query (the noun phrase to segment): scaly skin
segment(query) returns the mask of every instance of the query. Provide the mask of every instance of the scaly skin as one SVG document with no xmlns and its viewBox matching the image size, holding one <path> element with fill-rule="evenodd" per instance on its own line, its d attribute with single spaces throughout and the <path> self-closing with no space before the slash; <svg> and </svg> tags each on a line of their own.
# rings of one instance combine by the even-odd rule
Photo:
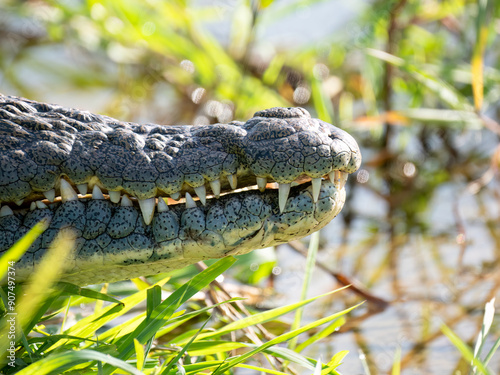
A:
<svg viewBox="0 0 500 375">
<path fill-rule="evenodd" d="M 274 108 L 258 112 L 250 121 L 204 126 L 171 126 L 125 123 L 108 117 L 19 98 L 0 95 L 0 202 L 3 206 L 0 216 L 0 254 L 5 251 L 40 219 L 50 218 L 50 226 L 17 264 L 17 278 L 21 280 L 29 276 L 60 228 L 71 227 L 76 235 L 76 248 L 61 280 L 83 285 L 153 274 L 183 267 L 201 260 L 242 253 L 303 237 L 324 226 L 339 213 L 345 200 L 345 189 L 327 180 L 322 181 L 319 199 L 315 202 L 312 185 L 306 183 L 291 189 L 286 206 L 280 211 L 277 190 L 269 189 L 264 192 L 252 190 L 223 195 L 196 206 L 182 204 L 172 205 L 147 217 L 137 204 L 162 196 L 199 192 L 200 187 L 220 184 L 222 192 L 232 190 L 227 178 L 239 187 L 255 185 L 256 176 L 285 185 L 305 177 L 318 179 L 336 170 L 350 174 L 359 168 L 361 157 L 358 146 L 351 135 L 329 124 L 313 118 L 302 108 Z M 106 193 L 114 191 L 137 198 L 132 205 L 113 203 L 96 195 L 89 197 L 56 198 L 53 204 L 43 196 L 54 188 L 56 195 L 61 188 L 61 178 L 76 186 L 97 186 Z M 31 210 L 26 207 L 36 200 L 39 207 Z M 18 210 L 13 202 L 21 204 Z"/>
</svg>

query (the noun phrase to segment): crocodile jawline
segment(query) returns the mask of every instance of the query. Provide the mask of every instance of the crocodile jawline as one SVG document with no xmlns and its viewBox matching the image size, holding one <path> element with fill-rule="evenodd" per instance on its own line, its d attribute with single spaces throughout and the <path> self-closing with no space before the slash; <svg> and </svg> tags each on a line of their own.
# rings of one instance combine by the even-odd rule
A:
<svg viewBox="0 0 500 375">
<path fill-rule="evenodd" d="M 239 254 L 303 237 L 323 227 L 341 211 L 345 198 L 344 184 L 347 176 L 359 168 L 361 158 L 358 146 L 349 134 L 320 120 L 314 119 L 302 108 L 273 108 L 258 112 L 249 121 L 205 126 L 168 126 L 126 123 L 105 116 L 0 94 L 0 255 L 42 218 L 50 219 L 49 226 L 18 263 L 17 279 L 22 280 L 31 273 L 61 228 L 71 227 L 76 235 L 75 248 L 61 279 L 83 285 L 153 274 L 183 267 L 201 260 Z M 185 197 L 185 201 L 176 204 L 168 197 Z M 260 189 L 244 190 L 255 184 Z M 199 202 L 190 198 L 197 195 Z"/>
</svg>

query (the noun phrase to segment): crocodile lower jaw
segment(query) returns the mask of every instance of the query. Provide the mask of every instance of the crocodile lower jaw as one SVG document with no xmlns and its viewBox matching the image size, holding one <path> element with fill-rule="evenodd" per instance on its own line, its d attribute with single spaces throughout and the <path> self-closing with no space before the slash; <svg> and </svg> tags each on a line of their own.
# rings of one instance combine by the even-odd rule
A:
<svg viewBox="0 0 500 375">
<path fill-rule="evenodd" d="M 256 185 L 241 188 L 221 193 L 220 188 L 220 180 L 209 181 L 213 194 L 208 195 L 205 185 L 193 188 L 196 200 L 187 190 L 182 199 L 180 192 L 171 194 L 169 198 L 165 196 L 159 196 L 146 199 L 139 199 L 117 191 L 107 191 L 99 186 L 97 178 L 93 179 L 90 184 L 75 185 L 61 177 L 58 187 L 42 193 L 45 198 L 31 201 L 23 200 L 15 203 L 25 209 L 29 207 L 30 211 L 47 208 L 53 203 L 65 202 L 79 199 L 90 198 L 98 200 L 107 199 L 114 203 L 123 206 L 131 206 L 138 205 L 141 211 L 143 219 L 146 225 L 151 224 L 155 213 L 168 211 L 170 205 L 184 204 L 186 209 L 196 207 L 200 202 L 204 207 L 212 200 L 228 194 L 237 194 L 242 191 L 253 190 L 259 190 L 263 192 L 267 190 L 277 190 L 280 213 L 285 210 L 291 187 L 300 184 L 312 184 L 313 201 L 317 203 L 323 178 L 311 178 L 305 175 L 292 183 L 268 183 L 266 178 L 256 176 Z M 342 190 L 348 178 L 348 173 L 336 170 L 332 170 L 325 178 L 331 180 L 338 190 Z M 15 212 L 9 205 L 5 205 L 0 208 L 0 217 L 11 215 Z M 236 187 L 236 175 L 227 175 L 230 185 Z"/>
</svg>

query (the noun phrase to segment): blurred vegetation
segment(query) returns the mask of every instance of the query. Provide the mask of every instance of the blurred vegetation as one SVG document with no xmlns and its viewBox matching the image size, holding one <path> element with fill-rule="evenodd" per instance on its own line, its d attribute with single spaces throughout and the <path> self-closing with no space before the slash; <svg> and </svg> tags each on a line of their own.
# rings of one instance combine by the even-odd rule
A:
<svg viewBox="0 0 500 375">
<path fill-rule="evenodd" d="M 64 101 L 64 105 L 87 107 L 87 101 L 100 112 L 125 120 L 157 122 L 167 124 L 204 124 L 248 119 L 255 111 L 274 106 L 304 106 L 315 116 L 350 131 L 361 145 L 364 159 L 363 167 L 348 183 L 349 198 L 342 213 L 344 224 L 342 243 L 346 244 L 361 216 L 368 224 L 352 272 L 362 270 L 366 252 L 377 245 L 385 247 L 384 260 L 362 279 L 370 286 L 385 272 L 397 268 L 399 251 L 415 234 L 451 240 L 460 253 L 458 264 L 451 268 L 430 249 L 443 279 L 449 284 L 460 274 L 464 254 L 473 239 L 468 238 L 459 209 L 461 194 L 474 195 L 491 239 L 496 245 L 494 263 L 483 265 L 476 275 L 492 275 L 500 262 L 500 230 L 496 216 L 488 214 L 489 199 L 493 196 L 498 205 L 498 191 L 488 187 L 491 181 L 496 182 L 500 153 L 500 2 L 493 0 L 375 0 L 356 3 L 356 17 L 336 20 L 334 7 L 327 0 L 254 1 L 66 0 L 62 1 L 36 0 L 20 1 L 4 0 L 0 5 L 0 92 L 43 101 Z M 445 233 L 436 232 L 428 218 L 429 204 L 435 199 L 437 189 L 454 185 L 451 210 L 444 215 L 452 216 L 453 227 Z M 246 265 L 259 262 L 253 254 L 240 267 L 247 270 L 239 275 L 242 280 L 256 282 L 273 274 L 274 259 L 260 260 L 259 274 L 248 272 Z M 298 34 L 293 30 L 322 29 L 327 31 L 308 42 L 286 38 L 288 28 L 293 38 Z M 401 363 L 403 369 L 422 345 L 428 343 L 433 334 L 427 331 L 408 353 L 403 352 Z M 360 196 L 366 193 L 384 211 L 380 216 L 370 209 L 361 210 L 356 205 Z M 316 22 L 317 8 L 330 12 L 337 27 Z M 275 24 L 283 25 L 283 41 L 269 33 Z M 402 297 L 396 284 L 394 288 L 395 298 Z M 498 279 L 488 297 L 495 296 Z M 375 374 L 375 366 L 368 358 L 368 365 Z M 460 362 L 457 369 L 468 365 Z"/>
</svg>

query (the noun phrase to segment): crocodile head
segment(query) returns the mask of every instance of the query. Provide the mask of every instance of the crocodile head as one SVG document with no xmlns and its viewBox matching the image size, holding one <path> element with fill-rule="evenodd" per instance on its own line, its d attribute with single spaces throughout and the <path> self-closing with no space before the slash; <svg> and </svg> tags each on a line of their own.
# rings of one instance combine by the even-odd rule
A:
<svg viewBox="0 0 500 375">
<path fill-rule="evenodd" d="M 18 278 L 23 279 L 32 271 L 60 229 L 71 226 L 76 234 L 76 247 L 61 279 L 83 285 L 147 275 L 178 268 L 201 260 L 242 253 L 303 237 L 321 228 L 341 211 L 345 198 L 344 185 L 348 175 L 359 168 L 361 157 L 357 143 L 347 132 L 312 117 L 303 108 L 272 108 L 258 112 L 249 121 L 203 126 L 168 126 L 126 123 L 108 117 L 19 98 L 0 96 L 0 255 L 40 220 L 47 217 L 51 224 L 18 263 Z"/>
</svg>

